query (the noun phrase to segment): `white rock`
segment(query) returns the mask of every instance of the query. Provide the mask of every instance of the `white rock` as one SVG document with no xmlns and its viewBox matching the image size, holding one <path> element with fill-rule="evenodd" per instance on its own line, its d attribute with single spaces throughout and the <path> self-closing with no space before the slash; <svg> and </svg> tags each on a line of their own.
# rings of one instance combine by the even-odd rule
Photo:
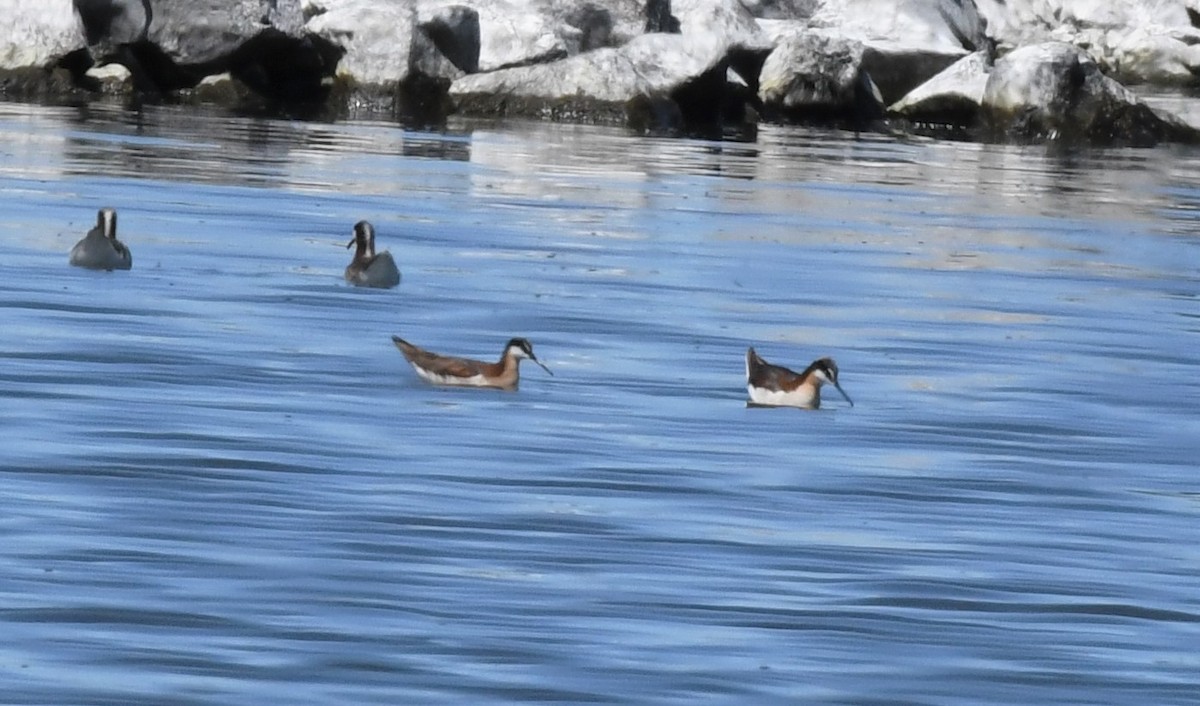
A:
<svg viewBox="0 0 1200 706">
<path fill-rule="evenodd" d="M 46 67 L 51 65 L 67 53 L 87 46 L 83 27 L 70 0 L 5 0 L 8 29 L 0 34 L 0 68 Z"/>
<path fill-rule="evenodd" d="M 1100 144 L 1119 143 L 1146 145 L 1166 140 L 1194 141 L 1198 136 L 1175 117 L 1157 114 L 1126 88 L 1102 73 L 1095 61 L 1083 50 L 1065 43 L 1049 42 L 1020 48 L 997 60 L 986 84 L 981 106 L 981 115 L 988 131 L 993 134 L 1036 139 L 1060 139 Z"/>
<path fill-rule="evenodd" d="M 1037 115 L 1054 122 L 1061 122 L 1085 89 L 1109 89 L 1121 93 L 1129 92 L 1101 74 L 1096 64 L 1086 52 L 1066 43 L 1047 42 L 1017 49 L 998 60 L 986 84 L 982 103 L 989 111 L 1004 114 L 1018 114 Z"/>
<path fill-rule="evenodd" d="M 479 12 L 480 39 L 479 70 L 486 71 L 511 66 L 551 60 L 567 56 L 569 43 L 564 34 L 571 34 L 566 27 L 553 21 L 550 15 L 535 11 L 528 2 L 501 0 L 491 0 L 487 2 L 475 2 L 463 3 Z"/>
<path fill-rule="evenodd" d="M 452 83 L 449 94 L 460 99 L 478 95 L 545 100 L 576 99 L 612 103 L 623 103 L 638 96 L 667 93 L 688 80 L 715 68 L 725 57 L 724 47 L 713 41 L 692 41 L 680 35 L 668 34 L 645 34 L 618 48 L 604 48 L 551 63 L 512 68 L 466 76 Z"/>
<path fill-rule="evenodd" d="M 985 27 L 972 0 L 824 0 L 808 20 L 809 26 L 824 28 L 847 38 L 857 40 L 869 46 L 884 47 L 960 56 L 983 47 L 986 41 Z"/>
<path fill-rule="evenodd" d="M 972 0 L 823 0 L 814 3 L 811 13 L 798 20 L 761 19 L 757 23 L 777 45 L 790 36 L 815 32 L 823 36 L 837 37 L 863 45 L 863 66 L 886 100 L 894 101 L 964 56 L 988 45 L 984 21 L 979 17 Z"/>
<path fill-rule="evenodd" d="M 1109 75 L 1127 83 L 1191 84 L 1200 70 L 1200 32 L 1192 24 L 1188 9 L 1200 10 L 1194 0 L 974 0 L 981 14 L 986 18 L 990 35 L 996 39 L 1003 51 L 1048 40 L 1067 42 L 1086 49 Z"/>
<path fill-rule="evenodd" d="M 686 37 L 699 38 L 703 41 L 721 44 L 731 47 L 769 52 L 775 44 L 760 27 L 751 13 L 738 0 L 671 0 L 672 13 L 679 21 L 681 34 Z"/>
<path fill-rule="evenodd" d="M 411 70 L 416 16 L 415 6 L 408 3 L 392 3 L 373 0 L 325 0 L 320 6 L 323 11 L 310 18 L 305 26 L 308 31 L 344 49 L 345 53 L 337 67 L 338 75 L 352 78 L 360 84 L 382 85 L 400 82 L 407 78 Z"/>
<path fill-rule="evenodd" d="M 120 84 L 131 80 L 131 73 L 129 69 L 119 64 L 113 63 L 102 66 L 96 66 L 92 67 L 86 71 L 86 75 L 107 84 Z"/>
<path fill-rule="evenodd" d="M 981 105 L 992 66 L 988 52 L 980 51 L 968 55 L 913 90 L 889 107 L 889 111 L 914 121 L 959 124 L 971 124 Z"/>
<path fill-rule="evenodd" d="M 298 36 L 302 26 L 299 0 L 275 0 L 269 3 L 258 0 L 149 0 L 151 14 L 146 38 L 168 55 L 176 64 L 190 65 L 223 60 L 243 46 L 246 41 L 269 29 L 291 36 Z M 138 8 L 142 0 L 120 0 L 117 4 Z"/>
<path fill-rule="evenodd" d="M 765 109 L 779 113 L 786 117 L 809 118 L 823 120 L 871 120 L 883 116 L 883 106 L 878 90 L 863 69 L 863 44 L 840 36 L 830 36 L 814 31 L 787 36 L 767 58 L 760 73 L 758 95 Z"/>
</svg>

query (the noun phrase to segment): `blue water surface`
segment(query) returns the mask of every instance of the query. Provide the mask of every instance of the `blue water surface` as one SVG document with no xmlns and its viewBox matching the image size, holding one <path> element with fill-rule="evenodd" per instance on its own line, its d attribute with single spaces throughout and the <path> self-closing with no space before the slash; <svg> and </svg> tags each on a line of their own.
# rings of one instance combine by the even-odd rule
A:
<svg viewBox="0 0 1200 706">
<path fill-rule="evenodd" d="M 1200 153 L 1194 148 L 1066 152 L 1037 147 L 985 146 L 768 126 L 749 144 L 638 137 L 621 130 L 563 125 L 452 123 L 445 133 L 416 132 L 383 122 L 306 123 L 234 117 L 185 107 L 61 108 L 0 103 L 0 449 L 0 702 L 15 704 L 904 704 L 1200 704 Z M 433 388 L 419 381 L 389 340 L 394 333 L 435 351 L 495 359 L 510 336 L 527 336 L 554 375 L 527 364 L 519 393 Z M 818 356 L 835 356 L 853 408 L 833 393 L 820 411 L 747 409 L 743 357 L 750 344 L 769 361 L 801 368 Z M 404 273 L 397 290 L 358 290 L 342 282 L 352 224 L 368 218 Z M 67 252 L 105 205 L 117 208 L 133 271 L 91 272 L 67 266 Z"/>
</svg>

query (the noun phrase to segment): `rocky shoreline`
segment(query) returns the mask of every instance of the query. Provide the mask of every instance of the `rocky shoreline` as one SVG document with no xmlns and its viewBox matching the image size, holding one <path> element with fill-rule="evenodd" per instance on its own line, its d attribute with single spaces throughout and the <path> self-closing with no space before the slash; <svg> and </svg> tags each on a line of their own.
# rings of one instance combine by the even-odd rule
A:
<svg viewBox="0 0 1200 706">
<path fill-rule="evenodd" d="M 38 0 L 10 0 L 17 13 L 7 32 L 0 32 L 0 96 L 22 100 L 89 100 L 100 94 L 211 102 L 283 115 L 333 116 L 366 109 L 435 124 L 449 115 L 513 116 L 626 125 L 653 133 L 711 134 L 752 128 L 762 121 L 819 124 L 855 129 L 941 134 L 979 140 L 1147 146 L 1165 142 L 1200 142 L 1200 127 L 1144 103 L 1125 84 L 1183 91 L 1196 83 L 1200 65 L 1200 0 L 545 0 Z"/>
</svg>

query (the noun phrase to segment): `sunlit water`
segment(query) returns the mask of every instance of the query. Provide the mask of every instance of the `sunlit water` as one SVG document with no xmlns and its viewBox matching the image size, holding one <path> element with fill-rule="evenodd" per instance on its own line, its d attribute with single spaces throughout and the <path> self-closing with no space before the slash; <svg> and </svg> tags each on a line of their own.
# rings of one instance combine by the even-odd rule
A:
<svg viewBox="0 0 1200 706">
<path fill-rule="evenodd" d="M 1069 153 L 765 127 L 753 145 L 641 138 L 616 130 L 542 124 L 410 132 L 388 123 L 315 124 L 245 119 L 160 107 L 142 113 L 0 104 L 0 445 L 0 702 L 16 704 L 483 704 L 488 703 L 1197 704 L 1200 696 L 1200 152 L 1190 149 Z M 510 336 L 526 336 L 555 375 L 526 364 L 519 393 L 436 389 L 420 382 L 389 341 L 393 333 L 437 351 L 494 359 Z M 743 362 L 749 344 L 769 360 L 799 368 L 823 354 L 836 357 L 853 409 L 833 393 L 820 411 L 746 409 Z M 367 218 L 400 264 L 404 282 L 394 291 L 359 291 L 341 281 L 353 222 Z M 117 208 L 134 270 L 100 274 L 68 267 L 67 251 L 108 204 Z"/>
</svg>

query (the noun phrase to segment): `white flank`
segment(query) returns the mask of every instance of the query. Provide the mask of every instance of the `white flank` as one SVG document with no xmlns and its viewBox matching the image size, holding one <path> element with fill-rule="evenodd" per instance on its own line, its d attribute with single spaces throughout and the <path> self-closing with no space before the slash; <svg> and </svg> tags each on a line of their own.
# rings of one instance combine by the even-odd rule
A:
<svg viewBox="0 0 1200 706">
<path fill-rule="evenodd" d="M 819 404 L 819 397 L 810 393 L 803 388 L 790 392 L 774 391 L 747 385 L 747 389 L 750 400 L 753 404 L 765 406 L 786 406 L 791 407 L 814 408 Z"/>
<path fill-rule="evenodd" d="M 439 385 L 474 386 L 488 386 L 488 380 L 482 375 L 476 375 L 466 378 L 454 376 L 436 374 L 410 363 L 417 374 L 424 380 L 432 384 Z"/>
</svg>

